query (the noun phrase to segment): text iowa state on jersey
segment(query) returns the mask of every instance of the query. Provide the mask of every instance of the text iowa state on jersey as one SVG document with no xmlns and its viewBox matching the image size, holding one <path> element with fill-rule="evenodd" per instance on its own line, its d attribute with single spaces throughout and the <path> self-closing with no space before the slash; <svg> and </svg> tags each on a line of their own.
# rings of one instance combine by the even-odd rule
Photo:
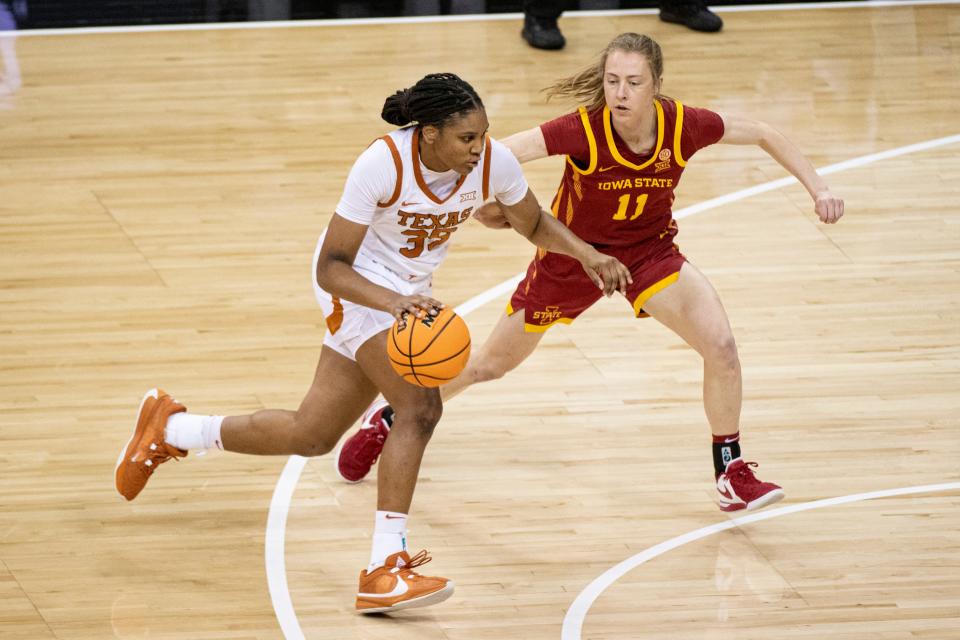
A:
<svg viewBox="0 0 960 640">
<path fill-rule="evenodd" d="M 686 108 L 678 101 L 661 96 L 654 103 L 656 114 L 656 137 L 651 148 L 640 152 L 632 150 L 615 129 L 609 107 L 590 110 L 584 107 L 541 125 L 549 153 L 567 154 L 563 177 L 551 205 L 552 213 L 580 238 L 598 247 L 629 246 L 676 235 L 676 225 L 671 214 L 675 193 L 688 159 L 700 149 L 719 140 L 723 133 L 722 119 L 714 112 L 693 107 Z"/>
</svg>

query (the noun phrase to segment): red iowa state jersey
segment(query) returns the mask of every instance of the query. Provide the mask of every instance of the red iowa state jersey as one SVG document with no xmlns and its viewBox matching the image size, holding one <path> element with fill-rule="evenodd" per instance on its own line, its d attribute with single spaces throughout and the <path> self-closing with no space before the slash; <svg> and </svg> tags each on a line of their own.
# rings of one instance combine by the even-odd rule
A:
<svg viewBox="0 0 960 640">
<path fill-rule="evenodd" d="M 608 107 L 588 113 L 585 108 L 540 125 L 549 155 L 566 154 L 567 160 L 561 183 L 552 204 L 553 214 L 579 237 L 598 247 L 631 245 L 676 232 L 671 213 L 674 194 L 687 161 L 698 150 L 718 141 L 723 135 L 723 122 L 719 115 L 709 110 L 685 107 L 678 101 L 660 99 L 655 102 L 657 117 L 657 141 L 649 156 L 639 156 L 631 151 L 613 128 Z"/>
</svg>

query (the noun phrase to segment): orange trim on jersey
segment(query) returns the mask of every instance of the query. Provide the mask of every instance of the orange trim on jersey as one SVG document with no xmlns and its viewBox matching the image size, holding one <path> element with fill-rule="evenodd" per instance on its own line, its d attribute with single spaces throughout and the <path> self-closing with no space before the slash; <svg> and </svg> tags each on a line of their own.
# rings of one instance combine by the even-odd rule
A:
<svg viewBox="0 0 960 640">
<path fill-rule="evenodd" d="M 676 111 L 674 138 L 674 158 L 679 167 L 685 167 L 686 161 L 683 157 L 681 151 L 681 140 L 683 121 L 683 104 L 679 101 L 675 101 Z"/>
<path fill-rule="evenodd" d="M 579 107 L 579 111 L 582 124 L 584 127 L 588 142 L 590 153 L 590 160 L 586 169 L 580 169 L 568 154 L 566 159 L 569 164 L 574 170 L 577 173 L 585 175 L 590 174 L 596 169 L 598 158 L 597 143 L 592 128 L 590 124 L 588 115 L 585 107 Z"/>
<path fill-rule="evenodd" d="M 485 138 L 484 167 L 482 177 L 482 199 L 484 202 L 488 199 L 489 189 L 489 179 L 491 167 L 491 158 L 492 154 L 489 134 Z"/>
<path fill-rule="evenodd" d="M 616 146 L 613 136 L 611 121 L 611 115 L 608 107 L 604 107 L 602 116 L 605 136 L 608 147 L 612 155 L 617 162 L 622 165 L 635 170 L 642 170 L 651 164 L 656 160 L 663 145 L 664 133 L 664 117 L 663 108 L 657 99 L 654 103 L 657 111 L 657 142 L 654 150 L 649 159 L 640 165 L 633 164 L 622 156 Z"/>
<path fill-rule="evenodd" d="M 399 197 L 401 192 L 402 178 L 402 161 L 397 147 L 391 136 L 386 135 L 380 138 L 385 141 L 390 151 L 393 158 L 397 174 L 397 178 L 394 191 L 390 198 L 387 202 L 378 202 L 377 206 L 383 208 L 391 206 Z"/>
<path fill-rule="evenodd" d="M 643 305 L 654 295 L 676 282 L 680 276 L 680 272 L 679 271 L 662 279 L 646 289 L 634 300 L 633 305 L 636 316 L 646 315 L 642 309 Z"/>
<path fill-rule="evenodd" d="M 333 297 L 333 312 L 326 319 L 326 324 L 331 335 L 336 333 L 342 325 L 343 321 L 343 306 L 341 300 L 337 297 Z"/>
<path fill-rule="evenodd" d="M 448 196 L 442 199 L 437 197 L 429 188 L 423 178 L 420 168 L 419 139 L 421 132 L 419 126 L 413 135 L 412 146 L 413 165 L 415 178 L 420 189 L 433 201 L 437 204 L 442 204 L 451 198 L 459 190 L 468 175 L 461 175 L 458 181 Z"/>
</svg>

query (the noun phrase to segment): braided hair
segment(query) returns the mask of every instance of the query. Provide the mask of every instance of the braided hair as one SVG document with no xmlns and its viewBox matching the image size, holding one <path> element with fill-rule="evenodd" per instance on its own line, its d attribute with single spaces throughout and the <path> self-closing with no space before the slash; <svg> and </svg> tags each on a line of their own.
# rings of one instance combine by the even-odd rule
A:
<svg viewBox="0 0 960 640">
<path fill-rule="evenodd" d="M 386 122 L 401 127 L 414 121 L 423 126 L 431 125 L 440 128 L 456 116 L 472 111 L 484 108 L 481 99 L 471 85 L 451 72 L 426 75 L 413 86 L 396 92 L 385 100 L 381 116 Z"/>
</svg>

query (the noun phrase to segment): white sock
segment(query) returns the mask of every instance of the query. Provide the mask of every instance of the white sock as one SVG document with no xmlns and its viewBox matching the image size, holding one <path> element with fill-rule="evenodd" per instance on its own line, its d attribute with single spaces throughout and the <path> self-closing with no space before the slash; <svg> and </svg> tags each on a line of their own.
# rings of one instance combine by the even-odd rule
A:
<svg viewBox="0 0 960 640">
<path fill-rule="evenodd" d="M 206 449 L 224 450 L 220 436 L 221 427 L 224 416 L 215 416 L 199 415 L 182 412 L 171 415 L 168 419 L 165 431 L 165 441 L 175 447 L 188 450 L 197 449 Z"/>
<path fill-rule="evenodd" d="M 407 514 L 387 511 L 376 511 L 375 529 L 373 534 L 371 556 L 368 573 L 383 566 L 387 557 L 395 553 L 406 550 L 406 532 Z"/>
</svg>

